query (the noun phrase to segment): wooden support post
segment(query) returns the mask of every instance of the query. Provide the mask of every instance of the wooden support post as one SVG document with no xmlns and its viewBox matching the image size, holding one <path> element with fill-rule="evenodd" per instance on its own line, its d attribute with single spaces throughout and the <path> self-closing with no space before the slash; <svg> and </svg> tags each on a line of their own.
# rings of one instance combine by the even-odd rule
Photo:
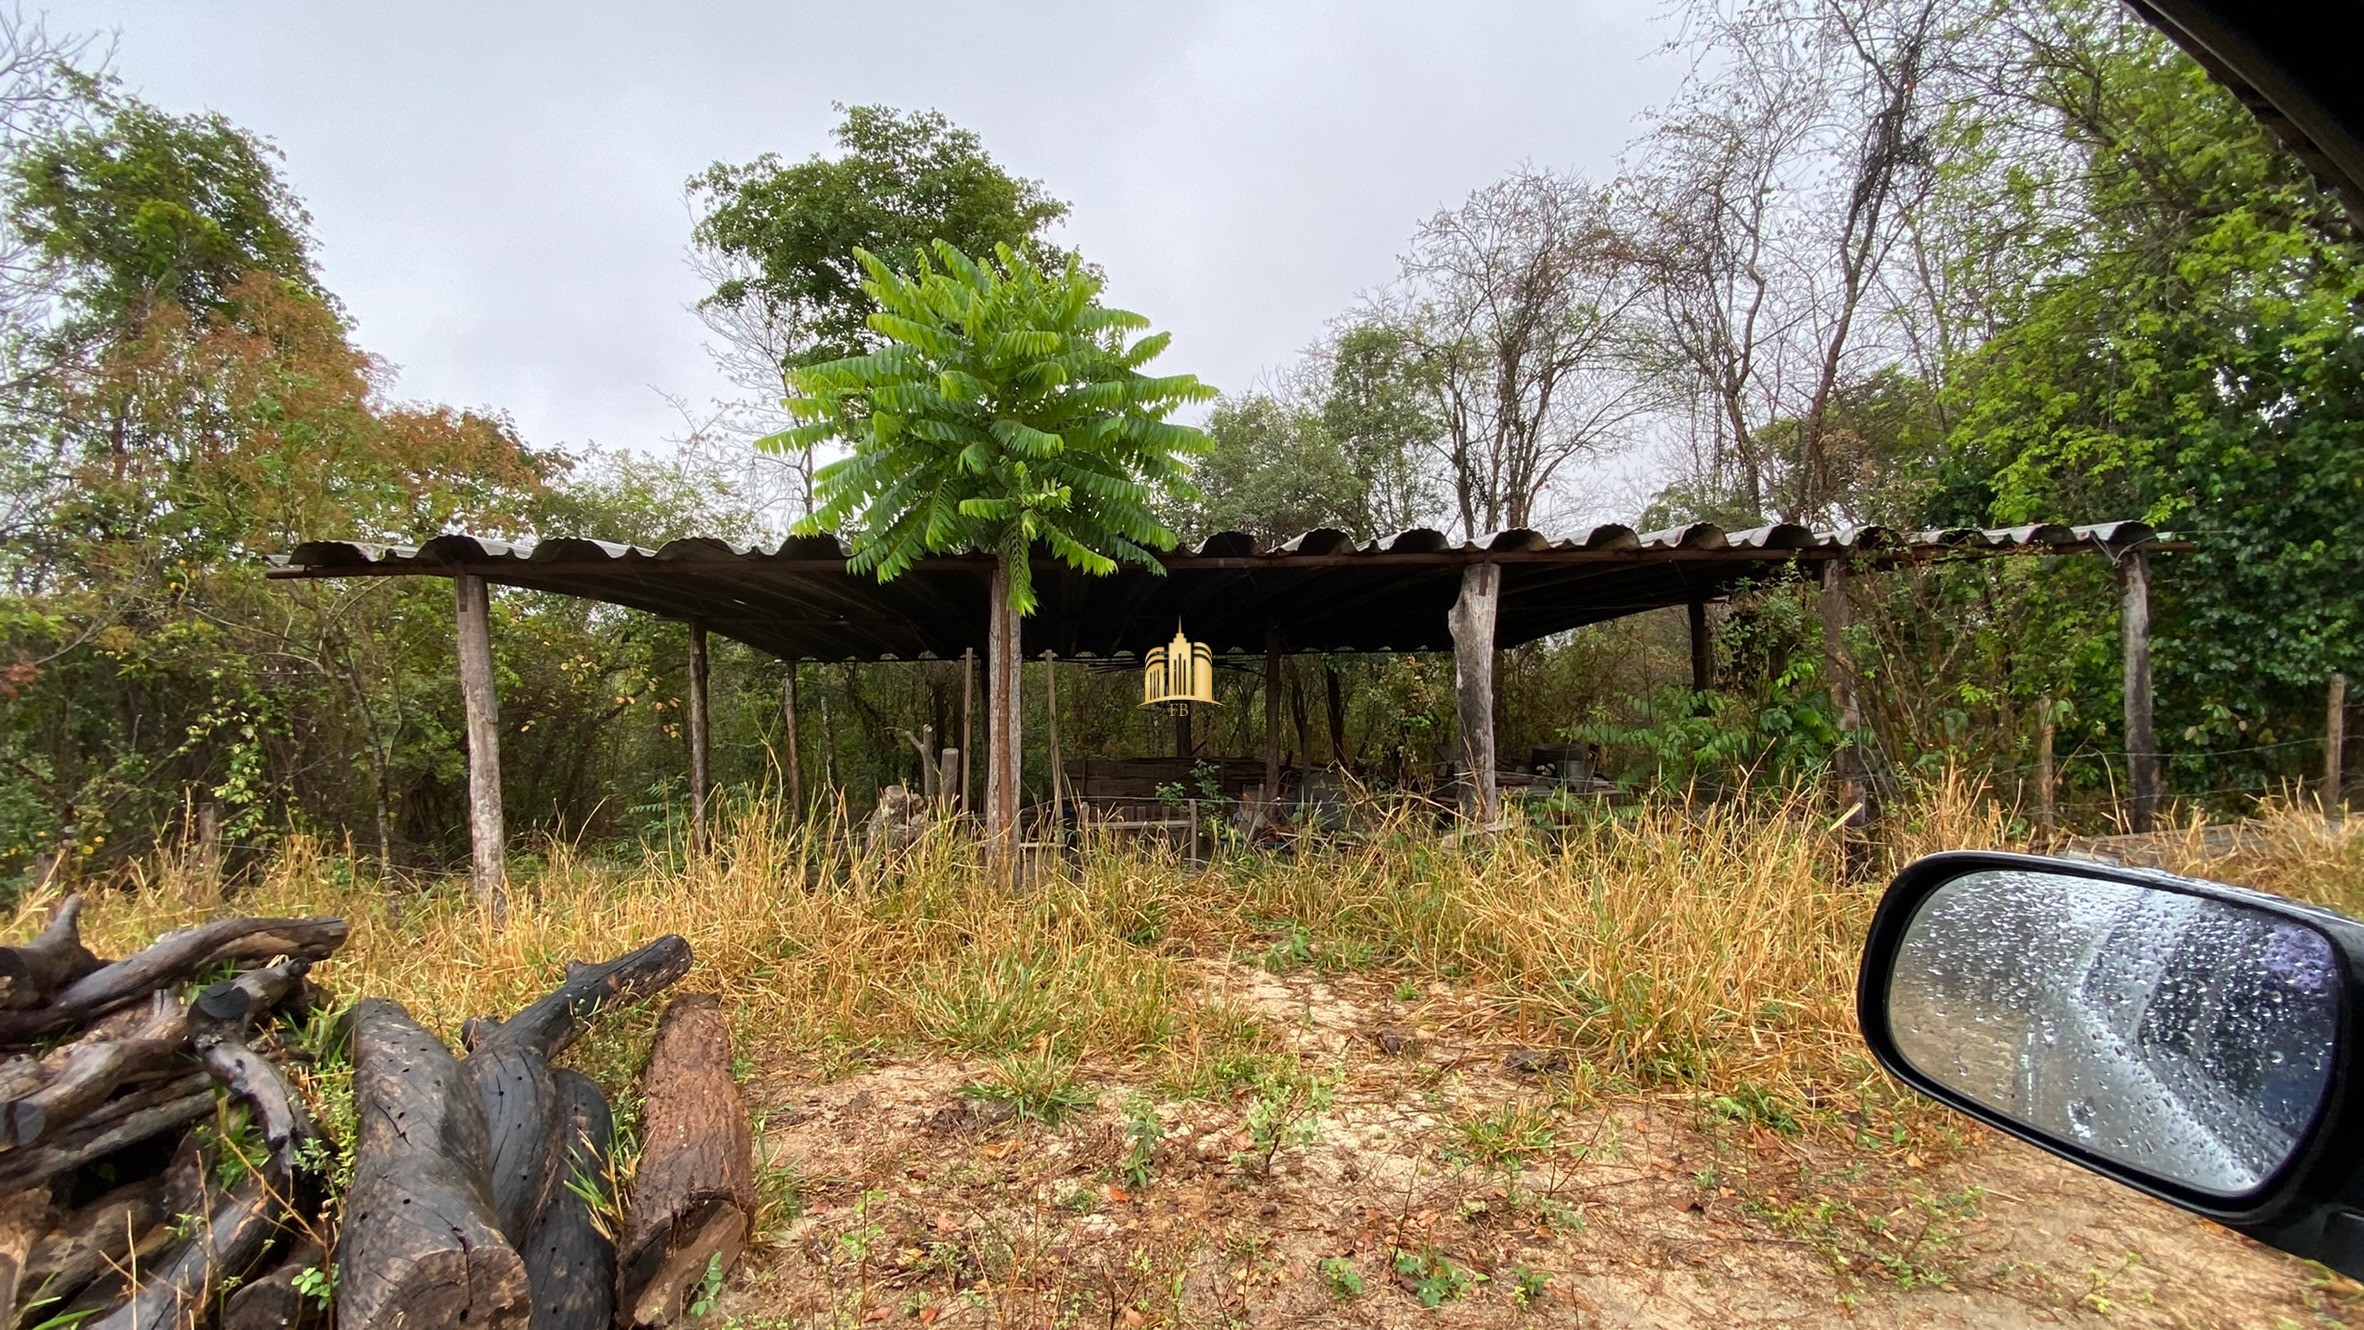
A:
<svg viewBox="0 0 2364 1330">
<path fill-rule="evenodd" d="M 1713 642 L 1708 630 L 1706 604 L 1703 600 L 1694 600 L 1688 604 L 1688 618 L 1691 670 L 1691 689 L 1696 694 L 1705 694 L 1714 687 L 1714 657 Z"/>
<path fill-rule="evenodd" d="M 490 641 L 488 586 L 481 577 L 463 573 L 455 575 L 458 670 L 464 707 L 468 768 L 472 885 L 478 903 L 498 918 L 505 912 L 505 836 L 502 801 L 497 706 Z"/>
<path fill-rule="evenodd" d="M 2152 830 L 2160 794 L 2160 774 L 2153 710 L 2153 695 L 2150 664 L 2149 579 L 2146 553 L 2136 548 L 2123 556 L 2116 564 L 2121 594 L 2121 628 L 2123 659 L 2124 734 L 2130 785 L 2129 829 L 2137 834 Z"/>
<path fill-rule="evenodd" d="M 692 621 L 689 626 L 688 649 L 688 721 L 689 767 L 692 845 L 701 851 L 706 847 L 708 828 L 709 738 L 708 684 L 709 670 L 706 628 L 702 622 Z"/>
<path fill-rule="evenodd" d="M 1056 654 L 1046 648 L 1044 653 L 1046 709 L 1046 740 L 1052 779 L 1052 819 L 1055 824 L 1062 815 L 1065 804 L 1065 790 L 1063 764 L 1059 739 L 1055 666 Z"/>
<path fill-rule="evenodd" d="M 785 741 L 786 771 L 789 799 L 792 810 L 800 816 L 804 808 L 802 782 L 802 771 L 799 748 L 798 683 L 799 665 L 793 660 L 786 662 L 783 698 L 783 729 Z"/>
<path fill-rule="evenodd" d="M 1324 663 L 1326 716 L 1332 763 L 1343 771 L 1349 762 L 1346 750 L 1345 719 L 1341 677 L 1335 665 L 1325 659 Z"/>
<path fill-rule="evenodd" d="M 1823 660 L 1832 702 L 1843 737 L 1834 758 L 1838 805 L 1850 840 L 1860 836 L 1870 823 L 1872 798 L 1862 751 L 1854 736 L 1862 725 L 1855 673 L 1847 637 L 1849 621 L 1848 586 L 1851 572 L 1843 557 L 1821 564 L 1820 614 L 1823 632 Z"/>
<path fill-rule="evenodd" d="M 1465 566 L 1458 596 L 1448 620 L 1455 647 L 1456 682 L 1461 751 L 1471 794 L 1470 811 L 1480 826 L 1490 826 L 1499 816 L 1493 707 L 1494 642 L 1501 581 L 1500 565 L 1484 563 Z"/>
<path fill-rule="evenodd" d="M 1280 790 L 1281 754 L 1281 635 L 1278 624 L 1268 624 L 1264 678 L 1264 754 L 1265 760 L 1264 817 L 1276 821 Z"/>
<path fill-rule="evenodd" d="M 2057 818 L 2055 802 L 2056 780 L 2054 769 L 2056 732 L 2056 711 L 2053 699 L 2047 698 L 2040 703 L 2036 774 L 2037 825 L 2045 843 L 2049 844 L 2057 834 Z"/>
<path fill-rule="evenodd" d="M 2328 689 L 2324 773 L 2322 803 L 2328 817 L 2337 820 L 2342 816 L 2344 789 L 2343 757 L 2347 682 L 2344 673 L 2336 672 L 2330 676 Z"/>
<path fill-rule="evenodd" d="M 1186 704 L 1174 709 L 1173 719 L 1175 742 L 1175 756 L 1186 761 L 1194 755 L 1195 749 L 1191 714 Z"/>
<path fill-rule="evenodd" d="M 989 599 L 989 637 L 986 666 L 987 771 L 985 793 L 985 825 L 989 854 L 1005 883 L 1015 881 L 1021 767 L 1019 746 L 1021 729 L 1020 698 L 1021 623 L 1013 601 L 1010 573 L 997 559 Z"/>
<path fill-rule="evenodd" d="M 958 811 L 965 816 L 972 811 L 971 753 L 973 744 L 972 713 L 974 700 L 976 655 L 973 648 L 964 648 L 963 657 L 960 758 Z"/>
<path fill-rule="evenodd" d="M 1310 724 L 1306 702 L 1302 667 L 1293 662 L 1288 670 L 1289 704 L 1296 742 L 1297 760 L 1302 773 L 1311 769 L 1313 765 Z"/>
</svg>

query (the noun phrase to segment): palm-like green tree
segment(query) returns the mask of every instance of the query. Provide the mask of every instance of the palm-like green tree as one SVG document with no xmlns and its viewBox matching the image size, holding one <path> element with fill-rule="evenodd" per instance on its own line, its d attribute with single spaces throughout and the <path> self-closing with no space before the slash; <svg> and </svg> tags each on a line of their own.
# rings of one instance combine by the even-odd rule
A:
<svg viewBox="0 0 2364 1330">
<path fill-rule="evenodd" d="M 1004 245 L 984 264 L 940 240 L 915 276 L 899 274 L 865 251 L 855 251 L 878 309 L 867 321 L 888 343 L 875 352 L 791 370 L 785 407 L 800 424 L 762 442 L 779 451 L 838 441 L 851 451 L 815 474 L 816 506 L 799 530 L 850 532 L 851 566 L 888 581 L 931 553 L 988 552 L 995 556 L 988 626 L 987 831 L 1005 855 L 1015 838 L 1018 789 L 1020 619 L 1036 606 L 1029 560 L 1038 546 L 1082 572 L 1106 576 L 1124 561 L 1158 568 L 1153 551 L 1171 548 L 1175 539 L 1154 513 L 1161 490 L 1187 489 L 1185 460 L 1208 446 L 1200 431 L 1167 420 L 1176 407 L 1215 396 L 1191 375 L 1153 376 L 1142 371 L 1168 344 L 1169 334 L 1145 334 L 1146 318 L 1099 304 L 1100 280 L 1071 259 L 1061 271 L 1046 271 Z"/>
</svg>

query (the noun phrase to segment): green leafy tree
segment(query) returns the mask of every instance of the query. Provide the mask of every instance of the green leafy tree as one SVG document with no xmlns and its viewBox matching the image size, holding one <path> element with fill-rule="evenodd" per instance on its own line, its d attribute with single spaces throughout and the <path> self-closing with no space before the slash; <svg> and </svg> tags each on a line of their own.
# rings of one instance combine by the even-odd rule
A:
<svg viewBox="0 0 2364 1330">
<path fill-rule="evenodd" d="M 178 117 L 131 98 L 109 99 L 94 124 L 71 126 L 34 144 L 9 164 L 10 222 L 24 240 L 73 271 L 68 297 L 88 317 L 113 326 L 166 302 L 203 315 L 219 308 L 251 273 L 266 272 L 319 295 L 310 252 L 309 217 L 278 175 L 275 149 L 215 113 Z"/>
<path fill-rule="evenodd" d="M 1224 530 L 1243 530 L 1267 544 L 1285 540 L 1318 527 L 1335 527 L 1366 535 L 1368 488 L 1318 416 L 1263 392 L 1219 402 L 1206 423 L 1211 448 L 1194 469 L 1192 481 L 1204 497 L 1187 515 L 1197 537 Z"/>
<path fill-rule="evenodd" d="M 775 357 L 771 370 L 858 354 L 881 343 L 867 321 L 876 308 L 854 253 L 867 251 L 896 271 L 916 271 L 939 239 L 969 254 L 985 254 L 1004 244 L 1047 268 L 1063 257 L 1042 235 L 1069 210 L 1036 182 L 1009 174 L 988 155 L 979 137 L 934 111 L 904 112 L 885 106 L 847 107 L 834 135 L 843 155 L 788 164 L 769 153 L 743 165 L 716 163 L 690 181 L 690 195 L 702 210 L 692 241 L 711 262 L 716 285 L 700 303 L 727 335 L 746 334 L 758 355 Z"/>
<path fill-rule="evenodd" d="M 1123 561 L 1157 568 L 1153 550 L 1172 547 L 1174 537 L 1155 515 L 1161 492 L 1183 485 L 1187 458 L 1206 449 L 1203 433 L 1167 419 L 1179 407 L 1214 395 L 1191 375 L 1150 376 L 1142 368 L 1166 349 L 1170 334 L 1150 334 L 1142 316 L 1099 304 L 1100 281 L 1073 258 L 1053 273 L 1004 244 L 992 263 L 978 264 L 946 241 L 908 277 L 863 250 L 864 290 L 881 306 L 868 322 L 886 342 L 879 350 L 791 371 L 786 408 L 801 424 L 766 441 L 770 447 L 807 448 L 837 440 L 852 450 L 816 474 L 818 508 L 801 526 L 807 532 L 850 529 L 852 567 L 890 580 L 930 553 L 985 551 L 995 556 L 989 616 L 987 829 L 1004 848 L 1015 834 L 1017 797 L 1019 620 L 1036 605 L 1029 560 L 1037 544 L 1081 572 L 1106 576 Z"/>
</svg>

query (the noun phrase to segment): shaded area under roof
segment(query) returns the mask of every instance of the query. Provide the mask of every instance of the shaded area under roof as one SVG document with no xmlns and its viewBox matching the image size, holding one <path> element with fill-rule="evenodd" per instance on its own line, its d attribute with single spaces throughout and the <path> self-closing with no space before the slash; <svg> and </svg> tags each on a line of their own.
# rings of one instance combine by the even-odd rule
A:
<svg viewBox="0 0 2364 1330">
<path fill-rule="evenodd" d="M 1453 648 L 1447 621 L 1465 565 L 1489 561 L 1503 566 L 1496 644 L 1505 648 L 1624 615 L 1728 597 L 1744 584 L 1777 577 L 1786 566 L 1844 558 L 1870 565 L 1982 555 L 2104 553 L 2168 546 L 2161 534 L 2139 522 L 1906 532 L 1865 526 L 1827 533 L 1785 524 L 1729 533 L 1708 523 L 1648 533 L 1608 524 L 1562 540 L 1521 529 L 1458 545 L 1436 531 L 1414 530 L 1360 546 L 1343 532 L 1322 529 L 1269 549 L 1234 531 L 1163 557 L 1163 573 L 1129 566 L 1108 577 L 1086 577 L 1045 556 L 1033 564 L 1040 607 L 1025 623 L 1023 650 L 1072 658 L 1134 656 L 1169 639 L 1177 622 L 1219 652 L 1262 652 L 1271 625 L 1291 652 L 1445 651 Z M 984 647 L 989 559 L 979 556 L 931 557 L 887 584 L 845 569 L 846 550 L 835 537 L 791 538 L 771 548 L 688 538 L 652 550 L 582 539 L 547 539 L 525 545 L 449 534 L 414 548 L 338 541 L 308 542 L 273 561 L 272 578 L 479 575 L 491 583 L 598 600 L 687 621 L 787 659 L 837 661 L 943 658 Z"/>
</svg>

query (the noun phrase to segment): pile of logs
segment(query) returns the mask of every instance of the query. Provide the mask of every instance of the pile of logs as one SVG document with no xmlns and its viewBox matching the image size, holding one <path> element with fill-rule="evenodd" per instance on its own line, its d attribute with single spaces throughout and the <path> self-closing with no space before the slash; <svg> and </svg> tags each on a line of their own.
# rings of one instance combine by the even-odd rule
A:
<svg viewBox="0 0 2364 1330">
<path fill-rule="evenodd" d="M 105 963 L 81 944 L 72 897 L 37 939 L 0 949 L 0 1048 L 20 1050 L 0 1064 L 0 1326 L 74 1325 L 89 1330 L 258 1330 L 333 1324 L 363 1330 L 471 1325 L 498 1330 L 660 1327 L 681 1321 L 742 1249 L 756 1208 L 748 1118 L 732 1079 L 727 1025 L 713 996 L 684 993 L 664 1012 L 648 1072 L 640 1154 L 628 1203 L 615 1205 L 610 1104 L 590 1078 L 550 1065 L 603 1009 L 649 997 L 681 979 L 692 965 L 687 942 L 670 935 L 601 965 L 572 965 L 558 989 L 507 1018 L 469 1021 L 460 1057 L 390 1000 L 361 1000 L 335 1026 L 342 1040 L 298 1039 L 307 1022 L 333 1005 L 306 973 L 346 940 L 342 919 L 230 919 L 172 933 L 132 957 Z M 308 1099 L 319 1057 L 351 1057 L 354 1140 L 331 1141 Z M 350 1148 L 350 1182 L 334 1195 L 340 1146 Z"/>
</svg>

